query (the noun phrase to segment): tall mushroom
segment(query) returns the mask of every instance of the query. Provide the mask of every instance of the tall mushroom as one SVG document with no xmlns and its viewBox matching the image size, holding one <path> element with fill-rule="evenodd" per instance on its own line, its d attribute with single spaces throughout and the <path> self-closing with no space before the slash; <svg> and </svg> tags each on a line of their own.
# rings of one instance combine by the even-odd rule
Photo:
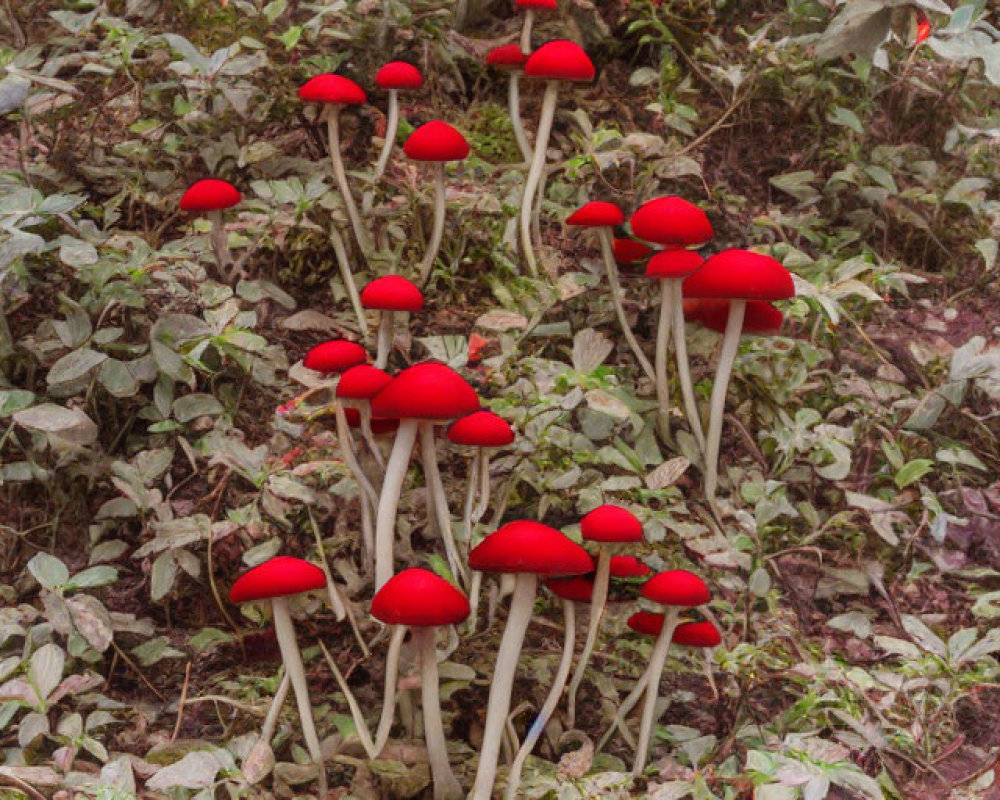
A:
<svg viewBox="0 0 1000 800">
<path fill-rule="evenodd" d="M 712 655 L 714 648 L 721 644 L 722 638 L 718 629 L 711 621 L 706 621 L 681 624 L 675 630 L 672 641 L 675 645 L 701 649 L 704 656 L 704 665 L 706 677 L 710 685 L 714 697 L 718 698 L 718 693 L 712 671 Z"/>
<path fill-rule="evenodd" d="M 532 37 L 532 29 L 535 16 L 537 11 L 554 11 L 558 9 L 558 5 L 556 0 L 516 0 L 516 7 L 525 10 L 525 16 L 522 24 L 522 28 L 520 38 L 520 49 L 526 54 L 532 51 L 531 41 Z"/>
<path fill-rule="evenodd" d="M 525 64 L 525 76 L 546 81 L 533 154 L 527 175 L 521 200 L 520 219 L 520 236 L 523 255 L 532 276 L 537 276 L 538 270 L 531 240 L 531 221 L 533 201 L 543 173 L 559 89 L 563 82 L 592 82 L 595 76 L 595 69 L 591 60 L 580 46 L 568 40 L 555 40 L 545 44 L 529 56 Z"/>
<path fill-rule="evenodd" d="M 610 565 L 613 549 L 643 541 L 642 523 L 629 510 L 610 504 L 605 504 L 589 512 L 581 521 L 581 535 L 583 539 L 597 544 L 598 554 L 592 594 L 588 629 L 583 650 L 569 686 L 567 704 L 567 720 L 570 728 L 575 726 L 576 696 L 599 633 L 602 615 L 606 604 L 610 577 Z"/>
<path fill-rule="evenodd" d="M 496 47 L 486 55 L 486 63 L 507 72 L 509 76 L 508 99 L 508 111 L 517 144 L 525 163 L 529 163 L 532 156 L 532 149 L 525 132 L 520 112 L 520 79 L 527 56 L 516 43 Z"/>
<path fill-rule="evenodd" d="M 497 652 L 472 800 L 489 800 L 492 794 L 504 725 L 509 710 L 514 677 L 524 637 L 531 615 L 539 575 L 547 577 L 567 576 L 589 572 L 593 562 L 584 549 L 553 528 L 533 521 L 522 520 L 508 523 L 489 536 L 470 553 L 469 565 L 472 569 L 487 572 L 514 573 L 515 583 L 506 626 Z"/>
<path fill-rule="evenodd" d="M 347 105 L 363 104 L 368 101 L 364 90 L 356 83 L 345 77 L 328 73 L 315 76 L 300 87 L 299 96 L 302 101 L 322 104 L 323 108 L 320 114 L 320 121 L 325 117 L 328 133 L 330 156 L 336 181 L 340 192 L 358 244 L 363 254 L 367 256 L 372 250 L 371 238 L 361 221 L 356 204 L 347 181 L 340 150 L 339 117 L 341 109 Z"/>
<path fill-rule="evenodd" d="M 364 439 L 372 455 L 381 470 L 385 468 L 381 452 L 374 438 L 370 400 L 391 382 L 392 376 L 380 368 L 362 364 L 358 364 L 345 371 L 337 385 L 336 395 L 339 402 L 347 409 L 357 409 L 359 416 L 359 425 Z"/>
<path fill-rule="evenodd" d="M 438 474 L 434 454 L 433 425 L 460 417 L 479 409 L 479 400 L 474 390 L 457 372 L 439 362 L 424 362 L 402 370 L 371 402 L 373 416 L 399 419 L 400 423 L 387 464 L 376 515 L 375 547 L 376 551 L 376 589 L 382 588 L 394 572 L 393 547 L 396 516 L 403 483 L 417 434 L 421 434 L 423 464 L 429 491 L 432 495 L 449 562 L 456 577 L 462 575 L 459 557 L 451 533 L 446 500 L 438 477 L 436 485 L 431 477 Z"/>
<path fill-rule="evenodd" d="M 327 783 L 320 743 L 313 718 L 304 668 L 295 635 L 289 604 L 290 596 L 321 588 L 326 585 L 326 576 L 320 568 L 301 559 L 285 556 L 277 556 L 246 572 L 234 583 L 230 592 L 230 600 L 235 604 L 264 599 L 270 600 L 275 631 L 281 655 L 294 692 L 304 738 L 310 755 L 318 769 L 320 798 L 326 795 Z"/>
<path fill-rule="evenodd" d="M 424 296 L 415 284 L 399 275 L 387 275 L 371 281 L 361 293 L 361 303 L 367 309 L 374 309 L 382 312 L 377 332 L 377 348 L 374 366 L 380 369 L 385 369 L 392 349 L 394 334 L 394 312 L 409 312 L 421 310 L 424 304 Z"/>
<path fill-rule="evenodd" d="M 708 431 L 706 436 L 704 486 L 706 499 L 714 508 L 718 476 L 718 461 L 724 410 L 727 391 L 743 326 L 747 300 L 773 301 L 790 298 L 795 294 L 794 284 L 790 273 L 778 260 L 762 254 L 738 249 L 728 249 L 708 259 L 701 268 L 683 282 L 683 296 L 695 299 L 730 299 L 730 306 L 711 397 Z"/>
<path fill-rule="evenodd" d="M 400 91 L 417 89 L 423 85 L 423 76 L 415 66 L 406 62 L 393 61 L 384 65 L 376 74 L 376 82 L 379 87 L 388 92 L 388 104 L 386 122 L 385 141 L 375 169 L 374 179 L 378 181 L 384 173 L 389 161 L 398 129 L 399 115 L 398 95 Z"/>
<path fill-rule="evenodd" d="M 429 276 L 440 247 L 443 236 L 446 206 L 445 201 L 445 162 L 466 159 L 470 149 L 468 143 L 462 134 L 450 125 L 440 120 L 435 120 L 421 126 L 412 132 L 404 144 L 404 153 L 413 160 L 435 163 L 434 178 L 435 195 L 432 233 L 424 256 L 419 266 L 419 282 L 421 286 L 425 284 Z"/>
<path fill-rule="evenodd" d="M 204 213 L 211 224 L 210 240 L 220 279 L 231 284 L 237 270 L 230 271 L 231 258 L 222 216 L 222 211 L 239 203 L 242 198 L 240 193 L 232 184 L 220 179 L 203 179 L 195 183 L 186 190 L 180 201 L 180 207 L 183 211 Z"/>
<path fill-rule="evenodd" d="M 614 238 L 612 245 L 614 259 L 617 265 L 624 266 L 635 264 L 649 257 L 653 253 L 653 249 L 642 243 L 630 238 Z"/>
</svg>

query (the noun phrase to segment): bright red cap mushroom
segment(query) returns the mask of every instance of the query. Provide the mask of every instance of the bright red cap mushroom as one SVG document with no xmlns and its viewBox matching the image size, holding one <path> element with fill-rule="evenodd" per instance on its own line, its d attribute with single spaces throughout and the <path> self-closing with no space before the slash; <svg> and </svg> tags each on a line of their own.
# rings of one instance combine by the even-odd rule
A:
<svg viewBox="0 0 1000 800">
<path fill-rule="evenodd" d="M 616 263 L 620 265 L 627 265 L 636 263 L 650 256 L 653 252 L 653 249 L 642 243 L 632 239 L 622 238 L 615 238 L 613 241 L 613 253 Z"/>
<path fill-rule="evenodd" d="M 659 573 L 651 578 L 643 586 L 641 593 L 643 597 L 663 605 L 678 606 L 695 606 L 707 603 L 710 598 L 708 589 L 704 582 L 697 576 L 687 570 L 672 570 Z"/>
<path fill-rule="evenodd" d="M 566 220 L 566 225 L 593 227 L 613 227 L 624 223 L 625 219 L 624 214 L 618 206 L 610 202 L 598 201 L 591 201 L 575 211 Z"/>
<path fill-rule="evenodd" d="M 474 389 L 454 370 L 440 362 L 423 362 L 404 369 L 378 394 L 371 401 L 373 416 L 400 419 L 425 419 L 442 420 L 462 417 L 479 409 L 479 399 Z"/>
<path fill-rule="evenodd" d="M 487 537 L 469 553 L 469 567 L 478 571 L 511 573 L 524 572 L 552 576 L 564 576 L 585 574 L 593 570 L 593 561 L 583 548 L 555 529 L 535 521 L 521 520 L 506 524 Z"/>
<path fill-rule="evenodd" d="M 373 418 L 371 422 L 371 428 L 373 435 L 377 436 L 395 432 L 399 426 L 399 420 L 390 418 Z"/>
<path fill-rule="evenodd" d="M 672 247 L 685 247 L 702 245 L 713 237 L 713 230 L 704 211 L 680 197 L 669 196 L 654 199 L 645 203 L 636 210 L 630 221 L 633 234 L 640 239 Z"/>
<path fill-rule="evenodd" d="M 679 249 L 681 250 L 665 250 L 658 253 L 649 260 L 646 267 L 646 277 L 655 279 L 666 280 L 685 278 L 701 267 L 705 260 L 697 251 Z"/>
<path fill-rule="evenodd" d="M 372 615 L 383 622 L 390 624 L 423 627 L 457 624 L 467 618 L 470 612 L 470 605 L 466 597 L 450 583 L 436 574 L 425 569 L 409 568 L 393 576 L 373 597 L 371 608 Z"/>
<path fill-rule="evenodd" d="M 684 281 L 683 296 L 693 298 L 708 298 L 762 300 L 773 301 L 792 297 L 795 293 L 794 284 L 790 273 L 780 262 L 769 256 L 741 249 L 729 249 L 710 257 L 703 266 Z"/>
<path fill-rule="evenodd" d="M 345 340 L 331 340 L 316 346 L 307 353 L 302 364 L 307 368 L 325 374 L 333 374 L 342 372 L 351 367 L 366 361 L 367 355 L 363 347 L 356 343 Z"/>
<path fill-rule="evenodd" d="M 522 68 L 528 56 L 520 48 L 518 44 L 514 43 L 497 47 L 488 52 L 485 62 L 489 65 L 501 68 L 514 69 L 518 69 Z"/>
<path fill-rule="evenodd" d="M 515 437 L 512 428 L 508 422 L 493 412 L 486 410 L 480 410 L 459 419 L 449 427 L 447 436 L 450 441 L 457 444 L 481 447 L 501 447 L 512 443 Z"/>
<path fill-rule="evenodd" d="M 328 73 L 314 76 L 299 88 L 299 96 L 302 101 L 337 105 L 364 104 L 367 100 L 365 92 L 357 83 L 345 77 Z"/>
<path fill-rule="evenodd" d="M 683 646 L 705 648 L 718 646 L 721 642 L 721 636 L 714 624 L 708 621 L 681 624 L 674 631 L 672 638 L 673 643 Z"/>
<path fill-rule="evenodd" d="M 468 143 L 462 134 L 450 125 L 440 120 L 434 120 L 419 127 L 411 133 L 404 144 L 404 152 L 409 158 L 420 161 L 444 161 L 461 160 L 468 156 L 470 149 Z"/>
<path fill-rule="evenodd" d="M 204 179 L 198 181 L 188 188 L 182 197 L 180 203 L 180 208 L 185 211 L 201 212 L 225 209 L 235 205 L 241 201 L 241 194 L 236 188 L 226 181 L 219 179 Z"/>
<path fill-rule="evenodd" d="M 420 88 L 424 82 L 421 72 L 414 65 L 400 61 L 393 61 L 384 65 L 376 74 L 376 82 L 379 87 L 386 90 L 395 90 Z"/>
<path fill-rule="evenodd" d="M 610 560 L 610 573 L 611 577 L 620 578 L 626 578 L 643 577 L 651 573 L 652 569 L 646 564 L 640 561 L 635 556 L 618 555 L 620 556 L 612 556 Z"/>
<path fill-rule="evenodd" d="M 420 290 L 414 283 L 399 275 L 386 275 L 370 282 L 362 291 L 360 297 L 363 307 L 371 309 L 399 311 L 418 311 L 424 306 L 424 298 Z"/>
<path fill-rule="evenodd" d="M 238 578 L 231 588 L 230 601 L 237 604 L 250 601 L 292 595 L 324 587 L 326 583 L 325 575 L 320 568 L 304 560 L 287 556 L 277 556 L 248 571 Z"/>
<path fill-rule="evenodd" d="M 595 76 L 595 69 L 591 60 L 580 46 L 570 40 L 554 40 L 543 45 L 532 53 L 525 63 L 525 76 L 547 80 L 559 80 L 579 82 L 591 82 Z"/>
<path fill-rule="evenodd" d="M 370 365 L 360 364 L 350 368 L 343 373 L 337 385 L 336 396 L 341 399 L 358 400 L 371 399 L 389 384 L 394 379 L 386 371 Z"/>
<path fill-rule="evenodd" d="M 653 636 L 658 636 L 661 632 L 665 616 L 664 614 L 645 611 L 640 611 L 630 616 L 627 622 L 629 628 L 641 634 Z"/>
<path fill-rule="evenodd" d="M 766 301 L 751 300 L 746 303 L 742 333 L 750 334 L 767 334 L 776 333 L 781 327 L 783 320 L 782 312 Z M 724 334 L 727 325 L 730 305 L 730 300 L 709 299 L 691 300 L 695 305 L 689 318 L 700 322 L 707 328 Z"/>
<path fill-rule="evenodd" d="M 361 418 L 360 412 L 357 408 L 347 407 L 343 409 L 347 423 L 352 428 L 360 428 Z"/>
<path fill-rule="evenodd" d="M 605 504 L 594 509 L 583 517 L 580 524 L 582 538 L 587 540 L 614 543 L 643 541 L 643 531 L 641 522 L 629 511 L 621 507 L 609 504 Z"/>
<path fill-rule="evenodd" d="M 529 8 L 539 10 L 554 10 L 558 8 L 556 0 L 516 0 L 516 7 L 521 8 Z"/>
<path fill-rule="evenodd" d="M 594 583 L 590 577 L 582 576 L 575 576 L 568 578 L 559 578 L 546 581 L 545 586 L 560 598 L 576 602 L 590 602 L 592 596 Z"/>
</svg>

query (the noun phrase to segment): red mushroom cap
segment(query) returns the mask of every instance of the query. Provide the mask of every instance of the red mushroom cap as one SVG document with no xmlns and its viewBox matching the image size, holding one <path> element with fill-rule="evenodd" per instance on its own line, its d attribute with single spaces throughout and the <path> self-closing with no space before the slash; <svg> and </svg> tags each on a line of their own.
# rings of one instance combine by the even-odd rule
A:
<svg viewBox="0 0 1000 800">
<path fill-rule="evenodd" d="M 404 152 L 409 158 L 420 161 L 445 161 L 462 160 L 468 156 L 470 149 L 468 143 L 462 134 L 450 125 L 440 120 L 434 120 L 423 125 L 412 132 L 404 144 Z"/>
<path fill-rule="evenodd" d="M 400 419 L 415 419 L 444 420 L 462 417 L 479 409 L 479 399 L 474 389 L 454 370 L 440 362 L 423 362 L 404 369 L 378 394 L 371 401 L 373 416 Z"/>
<path fill-rule="evenodd" d="M 652 569 L 646 564 L 640 561 L 635 556 L 618 555 L 620 556 L 612 556 L 610 560 L 610 576 L 616 578 L 626 578 L 643 577 L 651 573 Z"/>
<path fill-rule="evenodd" d="M 525 63 L 525 76 L 547 80 L 561 80 L 579 82 L 591 82 L 595 76 L 595 69 L 591 60 L 580 46 L 570 40 L 554 40 L 543 45 L 532 53 Z"/>
<path fill-rule="evenodd" d="M 658 636 L 662 629 L 665 616 L 664 614 L 645 611 L 640 611 L 630 616 L 627 622 L 629 628 L 641 634 L 653 636 Z"/>
<path fill-rule="evenodd" d="M 251 569 L 238 578 L 231 588 L 230 595 L 231 602 L 238 604 L 249 601 L 292 595 L 324 587 L 326 583 L 325 575 L 320 568 L 304 560 L 287 556 L 277 556 Z"/>
<path fill-rule="evenodd" d="M 654 199 L 645 203 L 636 210 L 630 221 L 633 234 L 640 239 L 674 247 L 682 247 L 702 245 L 713 237 L 713 230 L 704 211 L 680 197 L 669 196 Z"/>
<path fill-rule="evenodd" d="M 447 433 L 448 439 L 454 443 L 479 447 L 499 447 L 507 445 L 514 441 L 514 433 L 509 423 L 497 414 L 487 410 L 480 410 L 459 419 L 450 426 Z"/>
<path fill-rule="evenodd" d="M 314 347 L 307 353 L 302 364 L 307 368 L 325 374 L 333 374 L 342 372 L 351 367 L 366 361 L 367 355 L 363 347 L 353 342 L 345 340 L 330 340 Z"/>
<path fill-rule="evenodd" d="M 305 102 L 313 102 L 337 105 L 362 104 L 368 101 L 365 92 L 357 83 L 345 77 L 328 73 L 314 76 L 299 88 L 299 98 Z"/>
<path fill-rule="evenodd" d="M 636 542 L 643 540 L 643 531 L 641 522 L 629 511 L 621 507 L 609 504 L 605 504 L 594 509 L 584 516 L 581 521 L 581 535 L 585 540 L 612 543 Z"/>
<path fill-rule="evenodd" d="M 469 567 L 479 571 L 513 573 L 524 572 L 550 576 L 565 576 L 585 574 L 593 570 L 593 560 L 585 550 L 556 529 L 534 521 L 522 520 L 506 524 L 487 537 L 469 553 Z"/>
<path fill-rule="evenodd" d="M 776 333 L 780 328 L 784 318 L 782 312 L 766 301 L 751 300 L 746 302 L 742 332 L 746 334 L 767 334 Z M 702 299 L 693 302 L 697 304 L 689 318 L 700 322 L 707 328 L 724 334 L 728 320 L 730 300 Z"/>
<path fill-rule="evenodd" d="M 594 227 L 611 227 L 625 223 L 625 215 L 618 206 L 610 202 L 598 201 L 591 201 L 575 211 L 566 220 L 566 225 Z"/>
<path fill-rule="evenodd" d="M 577 602 L 590 602 L 593 592 L 594 583 L 592 577 L 582 576 L 573 576 L 575 577 L 552 579 L 545 582 L 545 586 L 560 598 Z"/>
<path fill-rule="evenodd" d="M 527 8 L 539 10 L 554 10 L 558 8 L 556 0 L 516 0 L 516 7 L 521 8 Z"/>
<path fill-rule="evenodd" d="M 409 568 L 393 576 L 372 598 L 371 615 L 388 624 L 427 627 L 456 624 L 467 618 L 470 612 L 470 605 L 465 595 L 446 580 L 426 569 Z"/>
<path fill-rule="evenodd" d="M 662 280 L 670 280 L 684 278 L 691 274 L 701 267 L 705 260 L 698 252 L 690 250 L 677 249 L 660 251 L 647 262 L 645 277 Z"/>
<path fill-rule="evenodd" d="M 379 87 L 386 90 L 416 89 L 423 85 L 423 77 L 419 69 L 409 63 L 400 61 L 393 61 L 384 65 L 376 74 L 376 82 Z"/>
<path fill-rule="evenodd" d="M 615 238 L 613 241 L 613 252 L 615 261 L 620 265 L 627 265 L 636 263 L 650 256 L 654 251 L 649 247 L 643 243 L 632 239 L 622 238 Z"/>
<path fill-rule="evenodd" d="M 486 64 L 500 68 L 515 69 L 521 69 L 528 57 L 520 48 L 518 44 L 514 43 L 493 48 L 486 56 Z"/>
<path fill-rule="evenodd" d="M 680 624 L 674 631 L 672 638 L 673 643 L 683 646 L 704 648 L 718 646 L 721 642 L 721 636 L 714 624 L 708 621 Z"/>
<path fill-rule="evenodd" d="M 424 298 L 419 288 L 409 280 L 399 275 L 386 275 L 370 282 L 362 291 L 360 297 L 363 307 L 371 309 L 399 311 L 416 311 L 422 309 L 424 302 Z"/>
<path fill-rule="evenodd" d="M 181 198 L 180 208 L 185 211 L 198 212 L 220 210 L 234 206 L 241 201 L 241 194 L 237 189 L 225 180 L 217 179 L 204 179 L 198 181 L 188 188 Z"/>
<path fill-rule="evenodd" d="M 352 400 L 360 400 L 371 399 L 393 380 L 392 376 L 383 370 L 373 366 L 364 364 L 360 364 L 350 368 L 343 373 L 337 385 L 336 394 L 337 398 Z"/>
<path fill-rule="evenodd" d="M 710 257 L 703 266 L 683 282 L 683 297 L 698 298 L 741 299 L 774 301 L 792 297 L 796 293 L 790 272 L 777 260 L 769 256 L 741 249 L 729 249 Z"/>
<path fill-rule="evenodd" d="M 346 407 L 343 409 L 347 423 L 352 428 L 356 428 L 360 427 L 361 417 L 359 409 L 352 407 Z"/>
<path fill-rule="evenodd" d="M 707 587 L 701 578 L 686 570 L 671 570 L 659 573 L 651 578 L 643 586 L 641 592 L 642 596 L 662 605 L 677 606 L 695 606 L 707 603 L 711 597 Z"/>
<path fill-rule="evenodd" d="M 399 419 L 383 418 L 376 419 L 372 418 L 371 427 L 373 435 L 377 436 L 395 432 L 399 426 Z"/>
</svg>

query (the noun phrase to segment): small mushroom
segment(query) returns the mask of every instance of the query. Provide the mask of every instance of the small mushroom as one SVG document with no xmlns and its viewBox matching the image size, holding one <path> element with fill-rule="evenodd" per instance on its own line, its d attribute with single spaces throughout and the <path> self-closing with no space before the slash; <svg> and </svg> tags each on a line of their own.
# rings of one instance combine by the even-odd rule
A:
<svg viewBox="0 0 1000 800">
<path fill-rule="evenodd" d="M 423 76 L 416 67 L 406 62 L 393 61 L 384 65 L 376 74 L 376 83 L 382 89 L 387 91 L 389 96 L 386 121 L 385 142 L 376 166 L 374 178 L 377 182 L 382 177 L 388 164 L 395 141 L 399 119 L 398 96 L 400 91 L 419 89 L 423 84 Z"/>
<path fill-rule="evenodd" d="M 377 332 L 377 346 L 375 367 L 385 370 L 392 349 L 394 326 L 394 312 L 411 312 L 421 310 L 424 305 L 424 297 L 420 290 L 414 283 L 399 275 L 387 275 L 374 280 L 365 287 L 361 294 L 362 305 L 367 309 L 374 309 L 382 312 Z"/>
<path fill-rule="evenodd" d="M 532 37 L 532 29 L 535 16 L 537 11 L 554 11 L 558 9 L 558 5 L 556 0 L 516 0 L 516 7 L 525 10 L 525 16 L 522 25 L 522 29 L 520 37 L 520 50 L 527 54 L 532 51 L 531 41 Z"/>
<path fill-rule="evenodd" d="M 180 207 L 183 211 L 204 213 L 211 224 L 210 240 L 220 278 L 227 283 L 232 283 L 239 270 L 235 267 L 230 271 L 231 257 L 228 247 L 227 237 L 223 222 L 222 211 L 239 203 L 242 198 L 240 192 L 227 181 L 218 179 L 203 179 L 190 186 L 181 198 Z"/>
<path fill-rule="evenodd" d="M 494 48 L 486 55 L 486 63 L 507 72 L 509 76 L 508 101 L 508 110 L 517 143 L 526 164 L 531 162 L 532 155 L 532 148 L 527 139 L 520 113 L 520 79 L 527 56 L 517 44 L 509 44 Z"/>
<path fill-rule="evenodd" d="M 628 266 L 639 262 L 649 257 L 654 251 L 646 245 L 633 239 L 625 238 L 614 238 L 612 248 L 615 262 L 620 266 Z"/>
<path fill-rule="evenodd" d="M 373 421 L 371 411 L 371 399 L 391 382 L 392 376 L 383 370 L 366 364 L 359 364 L 343 372 L 337 386 L 336 395 L 339 401 L 347 410 L 357 409 L 359 416 L 359 426 L 365 441 L 380 470 L 384 470 L 384 463 L 380 449 L 374 439 Z"/>
</svg>

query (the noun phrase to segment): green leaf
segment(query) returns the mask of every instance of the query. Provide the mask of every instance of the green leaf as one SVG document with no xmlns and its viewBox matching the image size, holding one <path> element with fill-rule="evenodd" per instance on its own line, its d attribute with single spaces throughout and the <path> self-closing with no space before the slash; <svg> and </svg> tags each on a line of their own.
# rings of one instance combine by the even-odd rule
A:
<svg viewBox="0 0 1000 800">
<path fill-rule="evenodd" d="M 62 560 L 43 552 L 37 554 L 28 562 L 27 567 L 32 576 L 46 589 L 53 591 L 66 584 L 69 579 L 69 572 Z"/>
<path fill-rule="evenodd" d="M 929 473 L 933 471 L 934 462 L 930 459 L 922 459 L 913 459 L 905 464 L 896 474 L 894 479 L 898 488 L 902 489 L 914 483 Z"/>
<path fill-rule="evenodd" d="M 46 377 L 46 381 L 50 387 L 71 383 L 85 377 L 103 363 L 109 356 L 87 348 L 83 348 L 72 352 L 62 357 L 53 364 Z"/>
<path fill-rule="evenodd" d="M 218 416 L 224 412 L 223 406 L 213 395 L 204 393 L 193 393 L 178 398 L 173 402 L 172 414 L 177 421 L 183 424 L 203 416 Z"/>
<path fill-rule="evenodd" d="M 43 646 L 33 653 L 30 660 L 28 674 L 29 680 L 43 701 L 49 697 L 62 680 L 66 655 L 62 648 L 51 643 Z"/>
<path fill-rule="evenodd" d="M 78 573 L 65 583 L 66 590 L 72 589 L 89 588 L 107 585 L 117 580 L 118 576 L 118 571 L 115 567 L 103 565 L 89 568 Z"/>
<path fill-rule="evenodd" d="M 861 121 L 855 112 L 842 106 L 836 105 L 831 111 L 826 118 L 830 123 L 847 127 L 859 134 L 864 134 L 864 127 Z"/>
</svg>

